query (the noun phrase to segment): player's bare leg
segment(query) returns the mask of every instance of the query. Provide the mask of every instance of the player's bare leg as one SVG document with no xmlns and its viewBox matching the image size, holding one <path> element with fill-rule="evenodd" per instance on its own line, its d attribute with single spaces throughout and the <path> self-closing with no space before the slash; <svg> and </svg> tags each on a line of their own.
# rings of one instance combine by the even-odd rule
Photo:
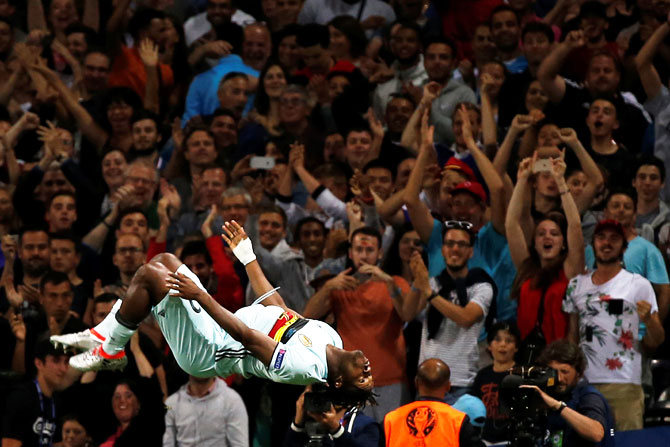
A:
<svg viewBox="0 0 670 447">
<path fill-rule="evenodd" d="M 72 357 L 70 363 L 74 368 L 82 370 L 115 369 L 122 369 L 127 363 L 124 350 L 125 345 L 154 306 L 164 298 L 168 291 L 165 285 L 164 277 L 180 268 L 181 261 L 172 254 L 165 253 L 156 256 L 148 263 L 139 268 L 134 276 L 123 300 L 115 303 L 113 310 L 99 325 L 92 329 L 77 333 L 51 337 L 51 341 L 56 345 L 67 346 L 87 350 L 85 353 Z"/>
</svg>

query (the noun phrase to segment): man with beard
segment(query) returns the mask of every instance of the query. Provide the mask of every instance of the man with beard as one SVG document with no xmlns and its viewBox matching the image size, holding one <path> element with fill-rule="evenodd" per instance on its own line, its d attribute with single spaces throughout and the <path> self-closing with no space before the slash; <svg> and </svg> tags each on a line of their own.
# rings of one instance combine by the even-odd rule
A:
<svg viewBox="0 0 670 447">
<path fill-rule="evenodd" d="M 492 278 L 481 268 L 468 269 L 468 262 L 473 255 L 473 249 L 475 238 L 474 226 L 469 222 L 459 221 L 446 221 L 445 226 L 446 230 L 443 237 L 442 252 L 447 268 L 437 277 L 440 289 L 439 293 L 433 293 L 429 284 L 425 284 L 421 292 L 428 297 L 429 306 L 423 326 L 419 362 L 435 357 L 450 365 L 452 386 L 444 401 L 452 405 L 460 396 L 469 392 L 478 370 L 479 352 L 477 341 L 496 293 L 496 287 Z"/>
<path fill-rule="evenodd" d="M 263 250 L 255 250 L 268 277 L 275 276 L 277 284 L 292 291 L 286 298 L 287 306 L 302 312 L 308 300 L 315 292 L 314 288 L 309 285 L 317 276 L 320 272 L 326 270 L 333 273 L 343 270 L 343 259 L 324 259 L 323 252 L 326 241 L 327 231 L 323 222 L 315 217 L 305 217 L 298 222 L 294 234 L 294 239 L 303 256 L 293 256 L 290 260 L 273 256 L 262 256 Z"/>
<path fill-rule="evenodd" d="M 532 385 L 525 385 L 521 387 L 535 389 L 551 412 L 548 418 L 547 431 L 549 435 L 546 439 L 551 440 L 548 445 L 583 446 L 605 446 L 612 445 L 614 441 L 614 426 L 611 410 L 605 397 L 583 377 L 586 366 L 586 360 L 584 354 L 579 346 L 565 339 L 555 341 L 546 347 L 538 360 L 541 364 L 555 369 L 558 374 L 558 383 L 552 396 Z"/>
<path fill-rule="evenodd" d="M 49 267 L 50 256 L 49 245 L 49 236 L 45 230 L 37 228 L 24 229 L 19 238 L 18 257 L 21 263 L 23 275 L 23 283 L 5 284 L 4 291 L 10 305 L 23 308 L 23 314 L 26 319 L 36 317 L 39 300 L 39 284 L 42 277 Z M 13 269 L 13 264 L 7 261 L 5 269 Z M 3 272 L 7 274 L 14 274 L 9 272 Z M 3 251 L 5 246 L 3 241 Z"/>
<path fill-rule="evenodd" d="M 402 277 L 389 275 L 376 266 L 384 254 L 381 247 L 382 237 L 378 231 L 370 227 L 362 227 L 352 232 L 348 255 L 351 266 L 326 282 L 319 291 L 310 298 L 303 314 L 309 318 L 322 318 L 332 312 L 338 324 L 338 330 L 346 347 L 365 349 L 375 373 L 375 390 L 378 406 L 364 408 L 364 412 L 381 423 L 385 414 L 409 401 L 409 391 L 406 382 L 406 348 L 402 330 L 404 323 L 413 319 L 419 311 L 420 303 L 427 298 L 424 285 L 418 283 L 427 283 L 427 276 L 419 254 L 415 253 L 410 264 L 415 279 L 411 287 Z"/>
<path fill-rule="evenodd" d="M 418 88 L 428 79 L 423 60 L 421 41 L 421 31 L 417 23 L 407 22 L 399 22 L 390 29 L 390 44 L 391 52 L 396 59 L 391 66 L 394 72 L 393 77 L 387 81 L 378 85 L 375 90 L 373 98 L 373 107 L 377 117 L 382 117 L 392 99 L 392 94 L 401 93 L 404 85 L 409 83 Z"/>
<path fill-rule="evenodd" d="M 498 50 L 498 54 L 500 58 L 511 73 L 519 73 L 525 70 L 528 66 L 528 62 L 523 54 L 519 45 L 521 34 L 521 27 L 516 13 L 509 5 L 500 5 L 492 11 L 490 21 L 491 33 L 494 43 Z"/>
<path fill-rule="evenodd" d="M 569 283 L 562 309 L 570 315 L 568 334 L 569 340 L 580 345 L 584 350 L 587 361 L 585 376 L 607 399 L 613 409 L 617 430 L 641 429 L 643 425 L 644 395 L 641 384 L 642 362 L 642 350 L 652 352 L 664 341 L 664 331 L 660 321 L 656 299 L 651 283 L 642 276 L 624 270 L 621 263 L 628 244 L 624 227 L 618 221 L 607 219 L 599 222 L 594 231 L 593 244 L 597 268 L 592 272 L 575 277 Z M 643 333 L 642 341 L 638 341 Z"/>
<path fill-rule="evenodd" d="M 496 318 L 500 321 L 516 318 L 516 302 L 509 299 L 509 292 L 515 277 L 516 272 L 510 256 L 504 228 L 505 208 L 502 180 L 487 157 L 475 142 L 467 119 L 462 127 L 463 139 L 487 185 L 490 199 L 490 221 L 487 221 L 487 195 L 481 184 L 470 180 L 464 181 L 451 187 L 440 188 L 440 202 L 444 205 L 442 210 L 450 218 L 471 223 L 473 232 L 477 234 L 473 247 L 473 255 L 468 264 L 469 268 L 481 267 L 494 279 L 498 289 L 496 301 L 497 312 Z M 445 270 L 445 259 L 442 252 L 444 224 L 442 220 L 433 217 L 429 208 L 420 198 L 420 194 L 427 164 L 433 150 L 430 132 L 426 132 L 417 159 L 405 189 L 404 200 L 413 226 L 427 248 L 430 276 L 438 276 Z M 453 169 L 446 169 L 443 175 L 454 176 Z"/>
<path fill-rule="evenodd" d="M 158 127 L 158 118 L 151 112 L 145 110 L 135 113 L 131 121 L 132 146 L 127 155 L 127 161 L 130 162 L 140 158 L 153 165 L 157 164 L 159 149 L 158 145 L 161 141 L 162 137 Z"/>
<path fill-rule="evenodd" d="M 659 317 L 664 321 L 670 308 L 670 284 L 663 256 L 659 249 L 651 242 L 639 235 L 635 227 L 636 217 L 637 193 L 632 189 L 616 189 L 611 191 L 605 201 L 604 218 L 619 221 L 624 231 L 627 243 L 623 256 L 624 265 L 627 271 L 641 275 L 651 283 L 655 293 L 659 309 Z M 587 267 L 592 268 L 596 265 L 597 258 L 594 258 L 594 247 L 590 245 L 586 247 L 585 262 Z"/>
</svg>

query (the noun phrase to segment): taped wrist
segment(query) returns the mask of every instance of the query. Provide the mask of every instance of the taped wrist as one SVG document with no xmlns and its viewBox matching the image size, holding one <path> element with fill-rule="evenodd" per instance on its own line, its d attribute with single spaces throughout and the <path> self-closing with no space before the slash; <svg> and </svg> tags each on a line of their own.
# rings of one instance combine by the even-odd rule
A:
<svg viewBox="0 0 670 447">
<path fill-rule="evenodd" d="M 256 257 L 253 251 L 251 240 L 248 238 L 239 242 L 237 246 L 233 250 L 233 252 L 240 262 L 245 266 L 256 259 Z"/>
</svg>

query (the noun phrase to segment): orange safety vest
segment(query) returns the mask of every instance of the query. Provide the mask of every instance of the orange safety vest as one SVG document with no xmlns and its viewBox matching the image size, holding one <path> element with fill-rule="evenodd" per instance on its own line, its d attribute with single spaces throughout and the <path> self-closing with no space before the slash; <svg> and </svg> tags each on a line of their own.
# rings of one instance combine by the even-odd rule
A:
<svg viewBox="0 0 670 447">
<path fill-rule="evenodd" d="M 434 446 L 445 447 L 458 447 L 460 430 L 466 415 L 443 402 L 426 400 L 427 401 L 417 401 L 403 406 L 387 414 L 384 419 L 384 426 L 386 442 L 386 447 L 430 447 Z"/>
</svg>

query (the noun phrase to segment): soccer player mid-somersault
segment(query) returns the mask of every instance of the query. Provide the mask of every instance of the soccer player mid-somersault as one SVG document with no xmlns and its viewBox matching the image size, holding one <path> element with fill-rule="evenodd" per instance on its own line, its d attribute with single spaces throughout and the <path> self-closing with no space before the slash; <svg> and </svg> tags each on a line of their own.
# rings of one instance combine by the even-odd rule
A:
<svg viewBox="0 0 670 447">
<path fill-rule="evenodd" d="M 361 351 L 342 350 L 342 340 L 335 330 L 323 322 L 306 319 L 286 307 L 282 298 L 267 280 L 255 258 L 251 242 L 240 225 L 233 221 L 225 223 L 222 236 L 245 267 L 254 292 L 260 296 L 256 303 L 232 313 L 219 305 L 206 291 L 196 276 L 175 256 L 167 253 L 156 256 L 137 271 L 123 300 L 117 301 L 109 315 L 96 327 L 82 332 L 50 337 L 53 344 L 87 351 L 70 358 L 70 365 L 81 371 L 123 368 L 127 362 L 124 346 L 150 311 L 157 321 L 180 367 L 189 374 L 199 377 L 226 376 L 236 373 L 245 376 L 256 376 L 277 382 L 295 384 L 327 383 L 331 390 L 335 389 L 361 405 L 372 398 L 373 381 L 369 361 Z"/>
</svg>

